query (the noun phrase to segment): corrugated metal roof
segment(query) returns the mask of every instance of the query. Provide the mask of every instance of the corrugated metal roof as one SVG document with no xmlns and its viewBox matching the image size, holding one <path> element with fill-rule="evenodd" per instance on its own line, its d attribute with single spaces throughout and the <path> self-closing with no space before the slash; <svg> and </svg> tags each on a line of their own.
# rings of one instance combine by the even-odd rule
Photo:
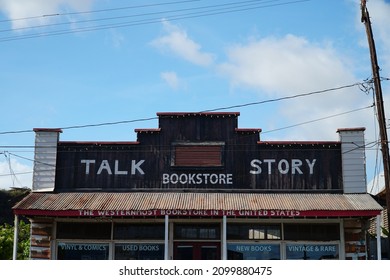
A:
<svg viewBox="0 0 390 280">
<path fill-rule="evenodd" d="M 172 209 L 181 210 L 257 210 L 261 209 L 276 210 L 317 211 L 379 211 L 384 209 L 368 194 L 302 194 L 248 193 L 202 193 L 141 192 L 137 193 L 32 193 L 12 208 L 16 211 L 27 210 L 58 211 L 81 210 L 168 210 Z"/>
</svg>

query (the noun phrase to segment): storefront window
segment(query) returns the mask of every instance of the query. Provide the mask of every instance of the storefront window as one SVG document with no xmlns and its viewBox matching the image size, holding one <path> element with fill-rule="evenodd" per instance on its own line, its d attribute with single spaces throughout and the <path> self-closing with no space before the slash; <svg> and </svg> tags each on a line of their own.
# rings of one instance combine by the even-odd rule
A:
<svg viewBox="0 0 390 280">
<path fill-rule="evenodd" d="M 111 239 L 111 223 L 87 223 L 73 222 L 75 223 L 69 222 L 57 222 L 57 238 L 60 239 Z"/>
<path fill-rule="evenodd" d="M 340 229 L 339 224 L 287 224 L 287 222 L 284 226 L 284 240 L 299 240 L 320 241 L 332 241 L 340 239 Z"/>
<path fill-rule="evenodd" d="M 108 260 L 109 256 L 109 244 L 105 243 L 77 243 L 59 242 L 57 248 L 57 259 L 60 260 Z"/>
<path fill-rule="evenodd" d="M 281 239 L 281 228 L 280 224 L 241 224 L 238 223 L 234 224 L 227 224 L 227 238 L 231 240 L 277 240 Z"/>
<path fill-rule="evenodd" d="M 114 226 L 114 239 L 119 240 L 131 239 L 138 240 L 164 240 L 165 228 L 164 224 L 141 224 L 135 223 L 137 224 L 116 223 Z"/>
<path fill-rule="evenodd" d="M 336 244 L 295 244 L 289 243 L 291 244 L 286 244 L 286 259 L 299 260 L 312 260 L 333 259 L 339 259 L 339 246 Z"/>
<path fill-rule="evenodd" d="M 270 244 L 248 243 L 229 243 L 227 247 L 228 253 L 228 259 L 231 260 L 276 260 L 280 259 L 280 244 Z"/>
<path fill-rule="evenodd" d="M 138 243 L 116 243 L 115 246 L 115 259 L 118 260 L 164 260 L 164 244 Z"/>
<path fill-rule="evenodd" d="M 202 239 L 206 240 L 213 239 L 219 239 L 220 237 L 220 226 L 217 224 L 206 224 L 202 225 L 196 224 L 197 225 L 191 224 L 176 224 L 174 230 L 175 238 L 178 239 Z"/>
</svg>

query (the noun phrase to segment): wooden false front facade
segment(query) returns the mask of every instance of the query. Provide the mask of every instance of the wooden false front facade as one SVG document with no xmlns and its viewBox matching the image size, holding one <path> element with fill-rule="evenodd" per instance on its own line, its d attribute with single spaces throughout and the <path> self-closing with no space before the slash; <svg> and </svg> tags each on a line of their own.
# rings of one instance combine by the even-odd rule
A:
<svg viewBox="0 0 390 280">
<path fill-rule="evenodd" d="M 366 192 L 364 136 L 364 128 L 338 129 L 340 141 L 264 141 L 260 140 L 261 128 L 238 128 L 239 112 L 211 113 L 158 113 L 160 127 L 151 129 L 136 129 L 137 139 L 132 142 L 95 142 L 59 141 L 59 129 L 36 129 L 36 141 L 33 192 L 14 207 L 15 214 L 29 217 L 32 222 L 31 258 L 44 259 L 302 259 L 370 259 L 365 230 L 369 219 L 379 214 L 382 209 Z"/>
</svg>

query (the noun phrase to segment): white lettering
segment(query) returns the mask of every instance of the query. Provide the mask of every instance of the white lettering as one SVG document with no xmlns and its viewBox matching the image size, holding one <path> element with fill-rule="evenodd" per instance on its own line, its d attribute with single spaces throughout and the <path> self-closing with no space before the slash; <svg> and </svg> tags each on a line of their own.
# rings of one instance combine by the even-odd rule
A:
<svg viewBox="0 0 390 280">
<path fill-rule="evenodd" d="M 233 174 L 228 174 L 226 175 L 227 179 L 227 183 L 225 184 L 233 184 Z"/>
<path fill-rule="evenodd" d="M 173 173 L 170 177 L 170 182 L 173 184 L 177 184 L 179 179 L 178 180 L 178 175 L 174 173 L 174 175 Z"/>
<path fill-rule="evenodd" d="M 211 175 L 209 174 L 202 174 L 204 178 L 205 182 L 203 183 L 208 184 L 208 177 Z"/>
<path fill-rule="evenodd" d="M 182 184 L 186 184 L 188 180 L 188 176 L 185 174 L 181 174 L 179 177 L 179 182 Z"/>
<path fill-rule="evenodd" d="M 302 166 L 302 161 L 298 159 L 292 159 L 291 167 L 292 171 L 292 174 L 296 174 L 297 171 L 299 174 L 303 174 L 302 170 L 298 167 Z"/>
<path fill-rule="evenodd" d="M 336 246 L 334 245 L 328 245 L 324 246 L 320 246 L 319 248 L 319 251 L 324 252 L 336 252 Z"/>
<path fill-rule="evenodd" d="M 264 163 L 267 163 L 268 165 L 268 175 L 269 175 L 273 174 L 271 173 L 272 167 L 272 163 L 275 163 L 275 159 L 264 159 Z"/>
<path fill-rule="evenodd" d="M 108 175 L 128 175 L 130 171 L 126 170 L 120 170 L 120 161 L 118 160 L 114 160 L 114 162 L 111 161 L 111 166 L 109 160 L 102 160 L 96 173 L 98 175 L 102 174 L 104 170 L 105 171 L 106 171 Z M 137 160 L 131 160 L 131 175 L 135 175 L 137 173 L 144 175 L 145 173 L 141 167 L 141 165 L 146 161 L 144 160 L 135 161 Z M 96 160 L 94 159 L 81 159 L 81 164 L 85 164 L 85 174 L 87 175 L 91 173 L 93 167 L 91 165 L 96 164 Z M 114 166 L 114 174 L 112 171 L 112 163 Z"/>
<path fill-rule="evenodd" d="M 95 160 L 91 160 L 83 159 L 82 158 L 81 163 L 85 163 L 86 165 L 86 169 L 85 173 L 87 176 L 90 172 L 90 164 L 94 164 L 95 162 Z"/>
<path fill-rule="evenodd" d="M 197 180 L 197 184 L 202 184 L 202 177 L 201 179 L 202 175 L 203 174 L 197 174 L 196 176 Z"/>
<path fill-rule="evenodd" d="M 134 175 L 136 174 L 136 170 L 137 171 L 142 175 L 144 175 L 145 174 L 143 170 L 139 167 L 145 162 L 145 160 L 141 160 L 136 163 L 136 161 L 134 160 L 132 160 L 131 169 L 131 174 Z"/>
<path fill-rule="evenodd" d="M 153 245 L 142 244 L 138 245 L 121 245 L 122 251 L 158 251 L 160 250 L 160 246 L 158 245 Z"/>
<path fill-rule="evenodd" d="M 189 184 L 196 184 L 195 181 L 195 174 L 189 174 L 188 181 Z"/>
<path fill-rule="evenodd" d="M 94 216 L 94 214 L 93 210 L 79 210 L 79 215 L 82 216 Z"/>
<path fill-rule="evenodd" d="M 255 252 L 270 252 L 272 251 L 272 247 L 269 245 L 237 245 L 236 247 L 236 251 L 246 252 L 250 251 Z"/>
<path fill-rule="evenodd" d="M 219 182 L 219 176 L 216 174 L 211 174 L 210 177 L 210 183 L 213 184 L 218 184 Z"/>
<path fill-rule="evenodd" d="M 256 159 L 255 159 L 250 162 L 250 165 L 255 168 L 255 170 L 250 170 L 250 174 L 255 174 L 253 175 L 260 174 L 262 173 L 262 170 L 260 166 L 263 163 L 260 160 Z"/>
<path fill-rule="evenodd" d="M 106 170 L 109 175 L 112 175 L 112 172 L 108 162 L 108 160 L 103 160 L 99 168 L 97 173 L 98 175 L 102 173 L 103 170 Z"/>
<path fill-rule="evenodd" d="M 254 252 L 270 252 L 272 251 L 272 247 L 268 245 L 269 246 L 265 246 L 258 245 L 254 246 L 251 246 L 251 251 Z"/>
<path fill-rule="evenodd" d="M 287 174 L 289 171 L 289 164 L 287 160 L 283 159 L 280 161 L 279 161 L 278 165 L 278 169 L 281 174 Z M 284 165 L 284 169 L 283 167 Z"/>
<path fill-rule="evenodd" d="M 90 251 L 97 251 L 95 250 L 101 251 L 105 251 L 107 250 L 107 246 L 106 245 L 94 244 L 62 244 L 64 245 L 60 245 L 62 250 L 83 251 L 85 250 Z"/>
<path fill-rule="evenodd" d="M 117 160 L 115 160 L 115 167 L 114 174 L 117 175 L 127 175 L 128 173 L 128 171 L 120 171 L 119 168 L 119 161 Z"/>
<path fill-rule="evenodd" d="M 287 245 L 288 251 L 293 252 L 314 252 L 314 246 L 312 245 L 288 245 L 288 247 Z"/>
<path fill-rule="evenodd" d="M 310 175 L 314 173 L 314 167 L 317 159 L 308 160 L 310 159 L 305 159 L 306 166 L 303 164 L 303 160 L 294 158 L 290 160 L 286 159 L 282 159 L 277 162 L 275 159 L 262 159 L 264 160 L 257 159 L 253 159 L 250 163 L 251 168 L 249 173 L 255 175 L 263 173 L 262 164 L 266 165 L 267 169 L 267 174 L 272 175 L 276 171 L 282 174 L 286 174 L 290 173 L 294 175 L 295 174 L 304 174 L 304 171 L 308 169 Z M 274 165 L 276 162 L 276 166 Z"/>
<path fill-rule="evenodd" d="M 164 173 L 162 177 L 163 177 L 163 181 L 162 179 L 163 184 L 169 184 L 170 180 L 169 182 L 169 174 Z"/>
<path fill-rule="evenodd" d="M 165 184 L 184 184 L 182 185 L 205 184 L 220 185 L 233 184 L 233 174 L 223 174 L 209 173 L 189 174 L 181 173 L 183 174 L 171 173 L 173 174 L 163 173 L 162 176 L 162 183 Z"/>
<path fill-rule="evenodd" d="M 316 162 L 316 159 L 313 159 L 312 163 L 311 161 L 310 163 L 309 159 L 306 159 L 306 161 L 309 167 L 310 173 L 311 174 L 313 174 L 313 169 Z"/>
</svg>

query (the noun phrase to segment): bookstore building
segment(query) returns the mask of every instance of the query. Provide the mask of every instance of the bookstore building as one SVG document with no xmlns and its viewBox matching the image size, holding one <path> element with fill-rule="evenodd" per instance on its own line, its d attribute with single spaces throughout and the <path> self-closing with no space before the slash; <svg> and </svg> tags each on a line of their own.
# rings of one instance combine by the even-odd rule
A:
<svg viewBox="0 0 390 280">
<path fill-rule="evenodd" d="M 145 260 L 207 259 L 228 260 L 272 260 L 299 259 L 308 260 L 331 259 L 371 259 L 368 238 L 369 221 L 373 218 L 379 219 L 382 208 L 366 191 L 364 128 L 338 128 L 338 141 L 264 141 L 260 140 L 261 128 L 238 128 L 238 112 L 174 113 L 158 113 L 158 128 L 136 129 L 137 140 L 127 142 L 85 142 L 60 140 L 61 129 L 35 128 L 35 154 L 32 192 L 13 207 L 16 224 L 21 217 L 27 217 L 31 223 L 30 259 L 76 260 L 80 259 Z"/>
</svg>

